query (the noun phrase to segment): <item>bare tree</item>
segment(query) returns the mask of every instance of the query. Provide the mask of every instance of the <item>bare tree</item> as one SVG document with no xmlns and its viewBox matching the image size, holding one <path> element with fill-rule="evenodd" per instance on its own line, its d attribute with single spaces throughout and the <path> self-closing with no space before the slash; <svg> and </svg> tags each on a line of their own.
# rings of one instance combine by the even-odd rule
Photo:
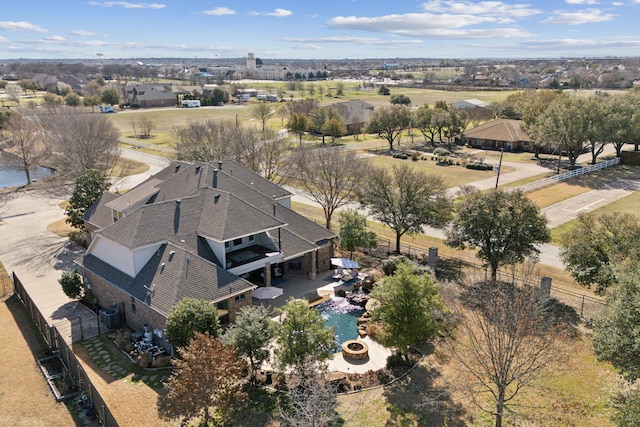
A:
<svg viewBox="0 0 640 427">
<path fill-rule="evenodd" d="M 277 184 L 284 184 L 291 177 L 292 167 L 289 157 L 292 150 L 292 145 L 287 135 L 281 132 L 268 132 L 262 135 L 264 139 L 261 149 L 261 172 L 265 178 Z"/>
<path fill-rule="evenodd" d="M 201 122 L 194 122 L 183 128 L 174 129 L 173 134 L 176 141 L 176 149 L 179 160 L 194 161 L 212 161 L 227 157 L 232 154 L 231 145 L 229 142 L 236 130 L 236 125 L 232 121 L 226 120 L 208 120 Z"/>
<path fill-rule="evenodd" d="M 97 115 L 88 113 L 78 114 L 72 107 L 61 107 L 53 114 L 44 114 L 40 116 L 40 123 L 52 145 L 51 149 L 54 154 L 52 158 L 57 168 L 62 174 L 74 177 L 81 176 L 87 168 L 106 172 L 110 171 L 118 160 L 120 153 L 118 144 L 119 132 L 111 122 L 103 115 Z"/>
<path fill-rule="evenodd" d="M 8 99 L 14 102 L 18 106 L 20 106 L 21 102 L 21 98 L 23 93 L 23 90 L 19 85 L 15 84 L 9 84 L 5 89 L 5 94 Z"/>
<path fill-rule="evenodd" d="M 281 119 L 281 126 L 284 126 L 284 120 L 288 118 L 289 116 L 289 111 L 287 107 L 280 107 L 276 112 L 276 113 Z"/>
<path fill-rule="evenodd" d="M 256 119 L 261 121 L 262 127 L 262 131 L 265 131 L 266 123 L 270 117 L 274 112 L 270 104 L 266 102 L 260 102 L 254 106 L 252 112 L 252 117 L 256 118 Z"/>
<path fill-rule="evenodd" d="M 305 371 L 310 374 L 299 376 L 293 374 L 290 378 L 291 382 L 286 395 L 287 399 L 279 408 L 281 422 L 283 426 L 294 427 L 332 427 L 338 425 L 340 417 L 337 411 L 337 401 L 335 393 L 326 377 L 326 373 L 315 364 L 308 361 L 305 364 Z"/>
<path fill-rule="evenodd" d="M 150 138 L 152 130 L 156 127 L 155 121 L 150 117 L 146 115 L 140 115 L 136 120 L 138 129 L 140 130 L 140 137 L 145 138 Z"/>
<path fill-rule="evenodd" d="M 26 176 L 27 185 L 31 183 L 30 169 L 34 165 L 41 159 L 44 153 L 44 146 L 40 138 L 39 126 L 36 120 L 17 111 L 13 111 L 4 125 L 6 135 L 7 134 L 9 146 L 13 148 L 12 153 L 16 155 L 19 159 Z"/>
<path fill-rule="evenodd" d="M 495 427 L 501 427 L 504 415 L 516 405 L 514 400 L 520 391 L 548 372 L 547 368 L 566 352 L 571 328 L 566 320 L 556 316 L 536 294 L 534 289 L 526 287 L 520 288 L 511 283 L 493 282 L 486 283 L 478 282 L 462 294 L 456 308 L 459 316 L 460 340 L 450 341 L 452 354 L 464 372 L 470 376 L 469 381 L 463 381 L 472 400 L 482 411 L 495 416 Z M 494 407 L 487 407 L 486 393 L 491 397 Z"/>
<path fill-rule="evenodd" d="M 293 159 L 295 166 L 294 176 L 299 180 L 314 200 L 322 206 L 326 220 L 325 227 L 330 230 L 332 216 L 336 209 L 347 204 L 355 197 L 367 169 L 367 165 L 352 151 L 341 151 L 322 149 L 309 149 L 297 152 Z"/>
</svg>

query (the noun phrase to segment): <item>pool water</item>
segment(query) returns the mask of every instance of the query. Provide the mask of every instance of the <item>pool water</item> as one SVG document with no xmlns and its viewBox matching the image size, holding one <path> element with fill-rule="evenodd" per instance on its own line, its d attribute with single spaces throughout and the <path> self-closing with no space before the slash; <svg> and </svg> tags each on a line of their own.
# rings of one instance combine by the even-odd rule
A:
<svg viewBox="0 0 640 427">
<path fill-rule="evenodd" d="M 331 327 L 335 326 L 336 334 L 336 346 L 335 351 L 340 351 L 341 345 L 344 341 L 357 339 L 358 335 L 357 319 L 364 313 L 364 308 L 350 304 L 346 298 L 338 297 L 333 297 L 315 307 L 319 312 L 320 316 L 324 319 L 327 325 Z"/>
</svg>

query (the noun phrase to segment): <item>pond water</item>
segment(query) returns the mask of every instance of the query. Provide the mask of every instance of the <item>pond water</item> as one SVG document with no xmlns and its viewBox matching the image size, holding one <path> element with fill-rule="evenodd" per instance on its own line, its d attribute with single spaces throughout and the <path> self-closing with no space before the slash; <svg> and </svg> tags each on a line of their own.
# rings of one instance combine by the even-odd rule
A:
<svg viewBox="0 0 640 427">
<path fill-rule="evenodd" d="M 341 345 L 344 341 L 356 339 L 358 335 L 357 319 L 364 313 L 364 308 L 350 304 L 346 298 L 338 297 L 333 297 L 328 300 L 320 304 L 315 307 L 328 326 L 336 326 L 336 347 L 335 351 L 340 351 Z"/>
<path fill-rule="evenodd" d="M 0 187 L 12 187 L 26 184 L 26 176 L 24 170 L 20 165 L 20 160 L 15 156 L 0 151 Z M 48 177 L 52 175 L 52 170 L 42 167 L 36 166 L 31 168 L 31 180 L 39 180 Z"/>
</svg>

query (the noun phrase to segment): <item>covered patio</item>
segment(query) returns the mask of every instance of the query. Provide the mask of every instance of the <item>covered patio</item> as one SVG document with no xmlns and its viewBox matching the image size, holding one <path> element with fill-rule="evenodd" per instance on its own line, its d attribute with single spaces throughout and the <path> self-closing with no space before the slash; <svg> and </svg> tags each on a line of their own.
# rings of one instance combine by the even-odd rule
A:
<svg viewBox="0 0 640 427">
<path fill-rule="evenodd" d="M 354 282 L 346 282 L 339 280 L 333 278 L 333 270 L 318 273 L 315 279 L 309 279 L 307 275 L 288 275 L 284 277 L 272 279 L 272 286 L 283 289 L 282 295 L 273 298 L 261 299 L 253 297 L 253 305 L 261 305 L 266 307 L 271 311 L 278 307 L 285 305 L 289 298 L 304 298 L 310 301 L 323 299 L 333 295 L 337 289 L 350 290 Z"/>
</svg>

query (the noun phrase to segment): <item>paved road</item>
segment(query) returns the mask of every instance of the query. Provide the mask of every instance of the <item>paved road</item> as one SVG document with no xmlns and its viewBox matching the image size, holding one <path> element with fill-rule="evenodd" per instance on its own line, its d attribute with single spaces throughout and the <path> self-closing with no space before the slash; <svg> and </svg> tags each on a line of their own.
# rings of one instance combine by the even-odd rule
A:
<svg viewBox="0 0 640 427">
<path fill-rule="evenodd" d="M 631 180 L 620 180 L 613 185 L 601 190 L 592 190 L 559 203 L 548 207 L 542 210 L 549 220 L 549 227 L 553 228 L 570 221 L 577 217 L 579 213 L 592 210 L 622 198 L 640 189 L 640 182 Z M 548 168 L 535 164 L 525 163 L 503 162 L 503 165 L 513 167 L 515 171 L 501 175 L 499 179 L 500 185 L 549 172 Z M 539 263 L 559 268 L 565 268 L 559 256 L 559 247 L 549 244 L 544 244 L 539 247 L 541 251 Z M 291 200 L 320 207 L 311 197 L 302 190 L 288 187 L 287 188 L 293 195 Z M 473 182 L 469 184 L 476 187 L 480 190 L 495 188 L 496 176 Z M 424 227 L 424 233 L 437 238 L 444 239 L 444 234 L 441 230 L 437 230 L 430 227 Z M 585 153 L 578 158 L 578 164 L 585 164 L 591 161 L 591 153 Z M 352 203 L 337 210 L 352 208 L 362 211 L 358 203 Z M 612 146 L 602 154 L 616 153 Z M 450 194 L 455 195 L 459 187 L 449 189 Z"/>
</svg>

